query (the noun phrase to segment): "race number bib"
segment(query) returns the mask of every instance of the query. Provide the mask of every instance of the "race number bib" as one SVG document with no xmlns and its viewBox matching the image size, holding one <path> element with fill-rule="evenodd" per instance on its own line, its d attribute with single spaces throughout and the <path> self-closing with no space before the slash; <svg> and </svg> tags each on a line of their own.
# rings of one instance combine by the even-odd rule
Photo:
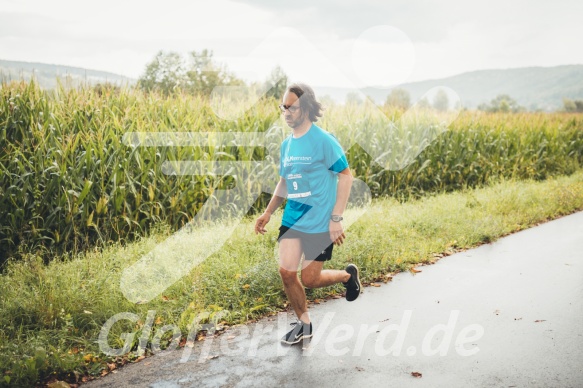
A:
<svg viewBox="0 0 583 388">
<path fill-rule="evenodd" d="M 308 179 L 303 179 L 303 175 L 300 173 L 290 173 L 286 175 L 286 179 L 288 191 L 288 198 L 291 199 L 306 198 L 312 195 L 312 193 Z"/>
</svg>

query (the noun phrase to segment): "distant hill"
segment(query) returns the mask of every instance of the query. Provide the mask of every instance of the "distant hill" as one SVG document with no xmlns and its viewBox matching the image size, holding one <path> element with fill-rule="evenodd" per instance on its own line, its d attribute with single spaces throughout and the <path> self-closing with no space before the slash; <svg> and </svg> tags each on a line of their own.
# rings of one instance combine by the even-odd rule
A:
<svg viewBox="0 0 583 388">
<path fill-rule="evenodd" d="M 563 98 L 578 99 L 583 99 L 583 65 L 565 65 L 553 67 L 532 67 L 511 69 L 489 70 L 482 70 L 464 73 L 455 76 L 439 79 L 408 83 L 396 86 L 406 90 L 410 93 L 412 102 L 417 101 L 428 90 L 436 86 L 446 86 L 456 91 L 460 97 L 463 106 L 469 108 L 475 108 L 482 103 L 489 102 L 499 94 L 507 94 L 529 110 L 535 110 L 552 111 L 563 107 Z M 345 96 L 349 89 L 320 87 L 315 88 L 319 95 L 328 95 L 338 101 L 344 101 Z M 378 104 L 383 104 L 391 89 L 366 88 L 361 90 L 362 93 L 373 98 Z"/>
<path fill-rule="evenodd" d="M 137 81 L 133 79 L 129 78 L 114 73 L 60 65 L 14 61 L 0 60 L 0 80 L 18 80 L 23 79 L 28 81 L 32 78 L 33 73 L 41 88 L 48 89 L 54 89 L 57 85 L 57 77 L 64 81 L 67 80 L 69 86 L 76 86 L 83 83 L 94 84 L 107 82 L 120 85 L 133 84 Z"/>
<path fill-rule="evenodd" d="M 531 67 L 510 69 L 482 70 L 469 72 L 450 77 L 403 84 L 395 87 L 405 89 L 410 93 L 412 102 L 417 101 L 428 90 L 436 86 L 446 86 L 454 90 L 459 94 L 463 106 L 470 109 L 489 102 L 498 95 L 507 94 L 529 110 L 553 111 L 563 107 L 563 98 L 576 99 L 583 99 L 583 65 L 563 65 L 554 67 Z M 35 76 L 42 88 L 51 89 L 57 85 L 56 78 L 68 79 L 74 86 L 85 82 L 92 84 L 107 82 L 123 85 L 134 85 L 136 80 L 113 73 L 67 66 L 13 61 L 0 60 L 0 79 L 30 79 L 34 71 Z M 347 93 L 355 91 L 347 88 L 339 88 L 320 86 L 314 87 L 318 97 L 326 95 L 339 102 L 344 102 Z M 391 89 L 366 88 L 359 90 L 365 95 L 372 97 L 378 105 L 384 103 Z"/>
</svg>

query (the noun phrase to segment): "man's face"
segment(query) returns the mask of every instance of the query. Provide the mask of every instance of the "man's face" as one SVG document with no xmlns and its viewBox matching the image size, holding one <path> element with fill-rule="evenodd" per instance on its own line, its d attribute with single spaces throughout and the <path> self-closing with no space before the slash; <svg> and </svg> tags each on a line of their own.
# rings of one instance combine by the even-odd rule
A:
<svg viewBox="0 0 583 388">
<path fill-rule="evenodd" d="M 300 101 L 296 94 L 290 92 L 286 92 L 283 98 L 282 104 L 290 109 L 287 109 L 283 112 L 284 118 L 288 126 L 294 129 L 300 126 L 304 121 L 306 117 L 303 111 L 300 107 Z"/>
</svg>

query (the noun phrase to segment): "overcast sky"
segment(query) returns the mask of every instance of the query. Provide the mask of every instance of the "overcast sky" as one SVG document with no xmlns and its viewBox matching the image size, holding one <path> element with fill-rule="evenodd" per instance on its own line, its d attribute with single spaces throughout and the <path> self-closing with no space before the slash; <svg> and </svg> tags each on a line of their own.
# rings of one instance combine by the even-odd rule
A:
<svg viewBox="0 0 583 388">
<path fill-rule="evenodd" d="M 344 87 L 391 86 L 406 82 L 438 78 L 481 69 L 583 64 L 583 53 L 581 49 L 583 2 L 579 0 L 542 1 L 538 0 L 495 0 L 475 2 L 464 0 L 432 1 L 428 0 L 358 1 L 336 0 L 306 1 L 240 0 L 187 1 L 179 0 L 152 1 L 116 0 L 85 1 L 58 0 L 0 0 L 0 59 L 59 64 L 113 72 L 134 78 L 141 76 L 145 66 L 159 50 L 172 50 L 185 54 L 192 50 L 212 49 L 217 59 L 245 80 L 263 80 L 276 64 L 281 65 L 292 80 L 308 82 L 315 85 Z"/>
</svg>

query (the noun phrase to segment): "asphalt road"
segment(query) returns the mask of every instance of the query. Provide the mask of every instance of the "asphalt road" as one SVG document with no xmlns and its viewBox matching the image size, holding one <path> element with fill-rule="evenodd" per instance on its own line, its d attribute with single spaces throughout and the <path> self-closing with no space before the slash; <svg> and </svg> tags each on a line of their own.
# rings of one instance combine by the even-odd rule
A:
<svg viewBox="0 0 583 388">
<path fill-rule="evenodd" d="M 283 313 L 254 324 L 226 330 L 222 335 L 170 352 L 163 352 L 122 368 L 85 386 L 92 387 L 138 386 L 143 387 L 350 387 L 373 386 L 418 387 L 583 387 L 583 211 L 509 236 L 492 243 L 444 258 L 433 265 L 418 267 L 422 272 L 397 274 L 392 281 L 379 287 L 367 287 L 355 303 L 336 298 L 310 308 L 315 333 L 311 341 L 291 347 L 280 345 L 279 339 L 289 328 L 292 316 Z"/>
</svg>

